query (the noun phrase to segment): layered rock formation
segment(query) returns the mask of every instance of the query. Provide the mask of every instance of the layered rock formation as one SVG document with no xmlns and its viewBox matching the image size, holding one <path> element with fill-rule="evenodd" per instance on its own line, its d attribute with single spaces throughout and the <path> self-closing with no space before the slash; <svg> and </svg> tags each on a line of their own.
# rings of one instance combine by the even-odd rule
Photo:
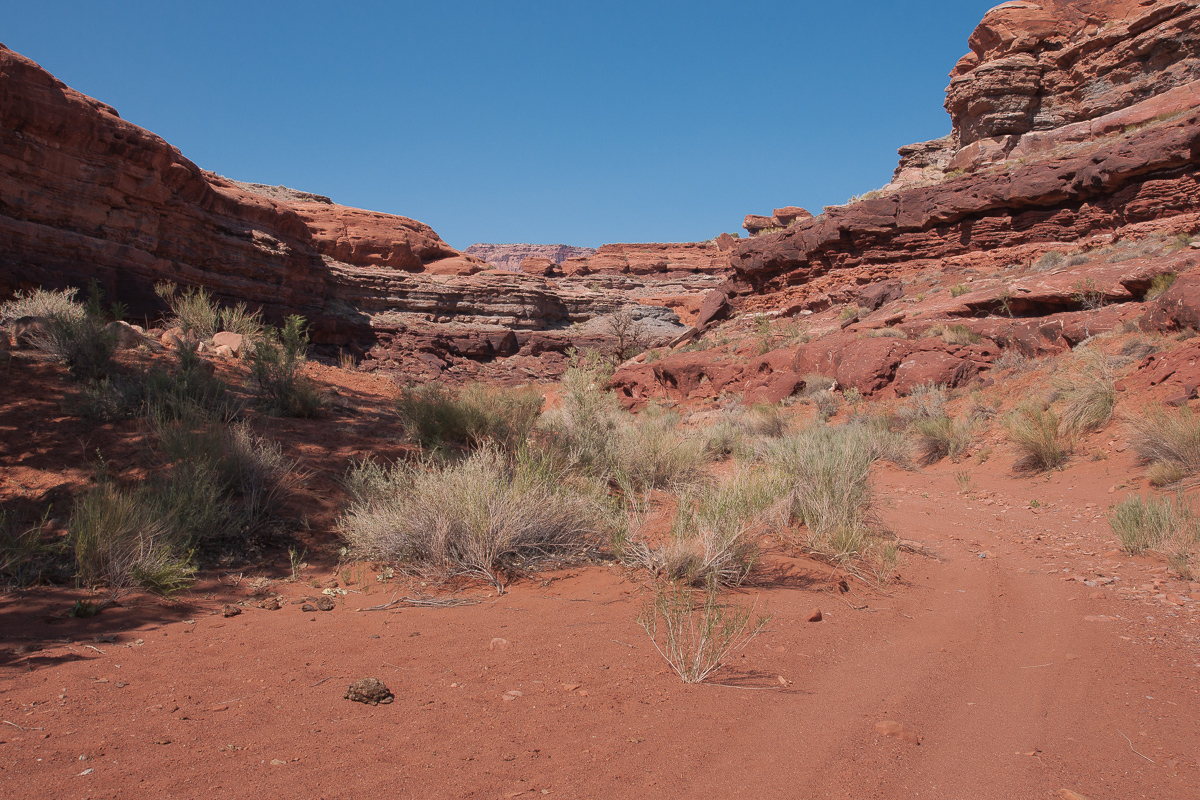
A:
<svg viewBox="0 0 1200 800">
<path fill-rule="evenodd" d="M 891 185 L 849 205 L 828 208 L 816 218 L 748 217 L 745 227 L 755 236 L 736 243 L 731 255 L 730 301 L 737 310 L 765 314 L 764 321 L 797 316 L 819 340 L 752 358 L 756 351 L 671 354 L 618 372 L 613 384 L 632 406 L 651 398 L 707 398 L 729 391 L 768 401 L 801 389 L 805 373 L 825 374 L 865 395 L 905 392 L 923 381 L 958 385 L 985 372 L 1000 350 L 1012 347 L 1027 355 L 1054 353 L 1140 317 L 1146 330 L 1165 331 L 1196 325 L 1200 308 L 1191 274 L 1200 256 L 1188 243 L 1200 224 L 1200 3 L 1144 0 L 1137 2 L 1009 2 L 990 11 L 970 39 L 971 52 L 955 66 L 945 102 L 954 130 L 945 138 L 900 148 L 901 164 Z M 1148 307 L 1142 301 L 1157 276 L 1181 275 L 1177 285 Z"/>
<path fill-rule="evenodd" d="M 556 365 L 570 346 L 605 346 L 604 317 L 629 306 L 655 343 L 673 338 L 682 330 L 677 316 L 645 290 L 645 281 L 614 275 L 582 287 L 480 274 L 489 264 L 449 247 L 429 226 L 409 218 L 341 206 L 320 195 L 279 187 L 234 181 L 200 169 L 161 138 L 122 119 L 113 108 L 70 89 L 32 61 L 0 45 L 0 293 L 31 287 L 84 286 L 93 278 L 138 316 L 161 308 L 152 286 L 161 280 L 208 288 L 219 300 L 247 302 L 273 320 L 294 312 L 310 318 L 315 342 L 378 356 L 381 363 L 409 367 L 413 377 L 426 377 L 506 355 L 553 353 Z M 669 289 L 698 308 L 707 285 Z M 571 249 L 558 256 L 592 252 Z"/>
<path fill-rule="evenodd" d="M 578 247 L 560 244 L 494 244 L 476 243 L 465 249 L 464 253 L 481 259 L 493 267 L 514 272 L 521 271 L 521 264 L 526 258 L 545 259 L 555 264 L 562 265 L 567 259 L 588 257 L 596 252 L 595 248 Z"/>
</svg>

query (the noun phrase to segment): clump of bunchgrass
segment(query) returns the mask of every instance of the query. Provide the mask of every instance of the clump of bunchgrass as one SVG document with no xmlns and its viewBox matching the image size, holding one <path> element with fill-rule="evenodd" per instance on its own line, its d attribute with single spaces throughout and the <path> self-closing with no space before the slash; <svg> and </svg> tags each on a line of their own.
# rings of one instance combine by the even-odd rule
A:
<svg viewBox="0 0 1200 800">
<path fill-rule="evenodd" d="M 475 447 L 491 441 L 510 451 L 524 443 L 539 417 L 543 403 L 542 394 L 533 388 L 513 389 L 494 388 L 474 383 L 459 391 L 435 382 L 402 388 L 396 402 L 396 408 L 407 430 L 423 447 L 434 448 L 450 443 Z"/>
<path fill-rule="evenodd" d="M 1200 420 L 1191 408 L 1185 406 L 1171 411 L 1158 407 L 1147 408 L 1141 416 L 1130 419 L 1131 436 L 1130 441 L 1132 448 L 1149 466 L 1148 474 L 1152 485 L 1163 486 L 1200 472 Z"/>
<path fill-rule="evenodd" d="M 1077 435 L 1102 429 L 1112 419 L 1116 406 L 1117 396 L 1114 380 L 1114 364 L 1109 357 L 1097 349 L 1081 348 L 1067 377 L 1059 382 L 1057 388 L 1063 401 L 1062 422 L 1065 427 Z"/>
<path fill-rule="evenodd" d="M 1200 542 L 1200 523 L 1190 502 L 1182 494 L 1178 497 L 1144 498 L 1138 495 L 1131 495 L 1111 511 L 1108 518 L 1110 527 L 1127 553 L 1137 555 L 1149 550 L 1162 552 L 1179 564 L 1177 571 L 1186 572 Z"/>
<path fill-rule="evenodd" d="M 37 288 L 30 290 L 18 290 L 13 299 L 0 304 L 0 320 L 11 321 L 27 317 L 46 318 L 80 319 L 84 316 L 85 308 L 83 304 L 74 299 L 79 291 L 75 288 L 60 290 L 49 290 Z"/>
<path fill-rule="evenodd" d="M 1036 403 L 1021 405 L 1006 421 L 1007 436 L 1018 452 L 1018 460 L 1013 467 L 1019 471 L 1033 472 L 1050 470 L 1061 466 L 1068 458 L 1073 447 L 1073 442 L 1068 431 L 1063 430 L 1057 413 L 1052 409 Z"/>
<path fill-rule="evenodd" d="M 155 291 L 170 307 L 172 314 L 166 323 L 194 335 L 203 340 L 211 339 L 218 332 L 227 331 L 251 338 L 259 336 L 263 329 L 261 314 L 256 311 L 251 313 L 244 302 L 228 308 L 220 306 L 204 287 L 186 287 L 182 291 L 173 283 L 168 281 L 155 284 Z"/>
<path fill-rule="evenodd" d="M 413 462 L 384 467 L 370 460 L 353 464 L 345 482 L 352 499 L 338 524 L 354 557 L 393 562 L 449 574 L 466 574 L 485 579 L 502 591 L 512 570 L 549 556 L 576 557 L 600 541 L 606 516 L 600 506 L 606 501 L 596 485 L 573 479 L 536 454 L 525 449 L 512 457 L 489 443 L 456 463 Z"/>
<path fill-rule="evenodd" d="M 973 426 L 970 418 L 954 418 L 946 414 L 934 419 L 920 418 L 911 423 L 918 453 L 918 459 L 922 464 L 929 465 L 947 457 L 957 461 L 971 446 Z"/>
</svg>

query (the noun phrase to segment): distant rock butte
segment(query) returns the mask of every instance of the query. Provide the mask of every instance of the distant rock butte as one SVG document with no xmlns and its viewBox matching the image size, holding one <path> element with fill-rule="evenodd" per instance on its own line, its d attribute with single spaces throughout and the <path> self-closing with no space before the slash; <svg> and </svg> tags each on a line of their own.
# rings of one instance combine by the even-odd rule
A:
<svg viewBox="0 0 1200 800">
<path fill-rule="evenodd" d="M 494 244 L 476 243 L 465 249 L 464 253 L 481 259 L 494 267 L 515 272 L 520 271 L 521 263 L 527 258 L 543 258 L 560 265 L 567 259 L 591 256 L 596 252 L 596 248 L 579 247 L 561 244 Z"/>
</svg>

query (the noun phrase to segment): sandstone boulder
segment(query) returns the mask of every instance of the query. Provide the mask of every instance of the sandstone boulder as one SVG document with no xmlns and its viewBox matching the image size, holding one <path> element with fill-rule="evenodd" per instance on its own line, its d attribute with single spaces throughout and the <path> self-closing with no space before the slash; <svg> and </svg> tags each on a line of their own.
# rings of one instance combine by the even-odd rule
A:
<svg viewBox="0 0 1200 800">
<path fill-rule="evenodd" d="M 1150 303 L 1139 324 L 1142 330 L 1149 332 L 1170 332 L 1185 329 L 1200 329 L 1200 271 L 1191 271 L 1178 276 L 1170 287 Z"/>
<path fill-rule="evenodd" d="M 212 337 L 211 343 L 215 350 L 225 346 L 229 350 L 231 355 L 235 357 L 241 357 L 246 345 L 245 338 L 243 335 L 227 331 L 223 331 L 216 334 Z"/>
</svg>

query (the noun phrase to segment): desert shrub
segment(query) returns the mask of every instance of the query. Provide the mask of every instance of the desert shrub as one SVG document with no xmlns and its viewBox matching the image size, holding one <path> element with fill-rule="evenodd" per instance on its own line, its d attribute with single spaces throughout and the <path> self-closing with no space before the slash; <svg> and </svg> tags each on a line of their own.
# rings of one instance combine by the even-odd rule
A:
<svg viewBox="0 0 1200 800">
<path fill-rule="evenodd" d="M 1070 267 L 1079 266 L 1091 262 L 1091 256 L 1081 253 L 1068 257 L 1065 263 L 1065 267 Z"/>
<path fill-rule="evenodd" d="M 79 319 L 83 317 L 85 310 L 84 305 L 75 300 L 78 290 L 74 288 L 62 290 L 48 290 L 38 288 L 28 291 L 18 290 L 13 299 L 0 304 L 0 320 L 12 321 L 24 317 L 33 317 Z"/>
<path fill-rule="evenodd" d="M 609 453 L 609 470 L 618 483 L 627 484 L 640 491 L 686 484 L 699 480 L 703 475 L 703 468 L 709 458 L 703 436 L 686 434 L 679 430 L 679 419 L 675 414 L 649 407 L 635 418 L 630 415 L 620 416 Z"/>
<path fill-rule="evenodd" d="M 112 370 L 114 354 L 118 344 L 118 332 L 110 329 L 101 304 L 101 295 L 98 284 L 93 281 L 88 302 L 80 311 L 70 305 L 64 313 L 54 313 L 46 317 L 46 328 L 31 336 L 33 346 L 65 366 L 73 378 L 80 381 L 94 381 L 104 377 Z"/>
<path fill-rule="evenodd" d="M 1130 420 L 1131 435 L 1130 442 L 1133 449 L 1149 466 L 1148 474 L 1152 484 L 1158 486 L 1166 485 L 1200 472 L 1200 421 L 1191 408 L 1185 406 L 1169 412 L 1161 407 L 1155 407 L 1145 410 L 1143 414 Z"/>
<path fill-rule="evenodd" d="M 764 441 L 782 436 L 786 431 L 787 423 L 779 407 L 766 404 L 757 404 L 748 408 L 738 405 L 726 410 L 719 421 L 701 430 L 705 449 L 709 455 L 717 457 L 735 455 L 742 459 L 752 457 Z"/>
<path fill-rule="evenodd" d="M 963 284 L 960 284 L 950 287 L 951 296 L 956 298 L 962 296 L 970 291 L 969 287 Z"/>
<path fill-rule="evenodd" d="M 871 331 L 869 335 L 878 338 L 907 338 L 907 334 L 901 329 L 893 327 L 886 327 L 877 329 Z"/>
<path fill-rule="evenodd" d="M 1122 357 L 1133 361 L 1141 360 L 1147 356 L 1160 351 L 1161 347 L 1158 342 L 1148 338 L 1138 337 L 1133 337 L 1124 342 L 1121 347 L 1119 352 Z"/>
<path fill-rule="evenodd" d="M 1061 421 L 1069 431 L 1080 434 L 1101 429 L 1111 420 L 1115 410 L 1117 397 L 1114 381 L 1114 364 L 1103 352 L 1084 347 L 1077 354 L 1076 363 L 1066 379 L 1059 382 L 1057 388 L 1064 402 Z"/>
<path fill-rule="evenodd" d="M 1167 273 L 1158 275 L 1152 280 L 1151 284 L 1144 297 L 1146 301 L 1152 300 L 1168 290 L 1173 284 L 1177 277 L 1177 273 Z"/>
<path fill-rule="evenodd" d="M 179 363 L 171 372 L 158 368 L 150 369 L 141 380 L 141 398 L 144 414 L 169 419 L 180 419 L 198 416 L 216 421 L 228 421 L 238 414 L 238 407 L 231 397 L 228 385 L 209 370 L 211 366 L 198 355 L 195 344 L 186 344 L 178 350 Z"/>
<path fill-rule="evenodd" d="M 804 397 L 808 397 L 819 392 L 826 392 L 833 391 L 837 385 L 836 379 L 831 377 L 818 374 L 807 374 L 802 377 L 804 387 L 799 391 L 799 396 Z"/>
<path fill-rule="evenodd" d="M 270 414 L 295 417 L 313 417 L 322 412 L 327 404 L 314 383 L 301 373 L 304 364 L 309 341 L 304 319 L 297 315 L 290 315 L 281 330 L 267 325 L 256 339 L 250 354 L 249 383 L 261 407 Z"/>
<path fill-rule="evenodd" d="M 826 421 L 833 417 L 840 408 L 842 398 L 834 391 L 827 390 L 814 393 L 809 397 L 816 408 L 819 419 Z"/>
<path fill-rule="evenodd" d="M 258 436 L 244 423 L 225 425 L 194 415 L 175 420 L 161 415 L 152 420 L 158 442 L 169 468 L 150 483 L 160 496 L 155 500 L 164 514 L 174 520 L 175 531 L 188 542 L 197 543 L 220 540 L 253 531 L 277 514 L 303 478 L 296 460 L 285 457 L 279 444 Z"/>
<path fill-rule="evenodd" d="M 870 466 L 890 451 L 890 445 L 879 425 L 861 424 L 836 427 L 815 426 L 780 440 L 769 452 L 768 458 L 785 477 L 791 487 L 791 511 L 808 528 L 804 546 L 816 553 L 838 560 L 846 560 L 862 552 L 867 545 L 872 521 L 873 491 L 870 480 Z"/>
<path fill-rule="evenodd" d="M 407 430 L 423 447 L 434 448 L 448 443 L 479 446 L 491 440 L 509 451 L 525 442 L 540 414 L 544 398 L 534 387 L 512 390 L 472 384 L 458 392 L 437 382 L 418 386 L 402 388 L 396 402 L 396 408 Z"/>
<path fill-rule="evenodd" d="M 631 308 L 624 308 L 606 317 L 604 324 L 604 331 L 612 340 L 607 352 L 607 356 L 614 367 L 639 354 L 648 348 L 649 337 L 645 325 L 633 312 Z"/>
<path fill-rule="evenodd" d="M 485 445 L 457 463 L 439 465 L 432 462 L 401 463 L 388 468 L 367 460 L 353 465 L 345 481 L 352 500 L 338 523 L 354 557 L 404 562 L 414 566 L 481 577 L 503 589 L 507 572 L 523 563 L 550 555 L 577 555 L 597 543 L 605 518 L 600 495 L 589 487 L 584 487 L 526 450 L 511 458 L 492 445 Z"/>
<path fill-rule="evenodd" d="M 929 465 L 947 457 L 956 460 L 969 449 L 972 439 L 973 424 L 969 418 L 953 418 L 947 415 L 933 419 L 919 418 L 913 422 L 912 428 L 916 442 L 919 462 Z"/>
<path fill-rule="evenodd" d="M 1131 495 L 1113 509 L 1108 516 L 1108 523 L 1126 552 L 1135 555 L 1151 550 L 1162 551 L 1181 559 L 1185 564 L 1194 552 L 1200 539 L 1200 524 L 1191 505 L 1182 495 L 1174 499 L 1167 497 L 1160 498 Z"/>
<path fill-rule="evenodd" d="M 1007 347 L 993 363 L 992 367 L 995 371 L 999 372 L 1007 370 L 1012 370 L 1015 375 L 1025 371 L 1032 365 L 1033 361 L 1014 347 Z"/>
<path fill-rule="evenodd" d="M 240 334 L 249 338 L 255 338 L 261 334 L 263 326 L 260 312 L 250 312 L 243 301 L 230 308 L 223 308 L 216 302 L 205 288 L 187 287 L 181 291 L 173 282 L 161 282 L 154 285 L 155 291 L 170 307 L 173 316 L 167 320 L 168 325 L 179 327 L 186 333 L 193 333 L 202 340 L 210 339 L 216 332 L 227 331 Z"/>
<path fill-rule="evenodd" d="M 1039 404 L 1026 404 L 1017 409 L 1006 421 L 1007 436 L 1018 452 L 1018 460 L 1014 466 L 1018 471 L 1044 471 L 1058 467 L 1066 461 L 1072 449 L 1071 441 L 1061 429 L 1058 415 L 1051 408 L 1045 408 Z"/>
<path fill-rule="evenodd" d="M 1103 307 L 1108 303 L 1105 292 L 1094 279 L 1088 278 L 1075 282 L 1074 287 L 1073 300 L 1086 310 L 1095 310 Z"/>
<path fill-rule="evenodd" d="M 1048 251 L 1041 256 L 1033 265 L 1033 271 L 1049 271 L 1061 267 L 1066 260 L 1064 254 L 1058 251 Z"/>
<path fill-rule="evenodd" d="M 904 428 L 920 420 L 937 420 L 946 416 L 945 406 L 946 402 L 946 390 L 943 385 L 933 384 L 920 384 L 912 388 L 907 399 L 897 412 L 896 419 Z"/>
<path fill-rule="evenodd" d="M 194 572 L 189 557 L 173 538 L 169 522 L 158 515 L 158 509 L 147 503 L 143 492 L 120 489 L 108 481 L 102 481 L 100 485 L 80 497 L 76 503 L 69 522 L 70 539 L 76 559 L 79 580 L 86 586 L 106 585 L 113 599 L 136 587 L 163 594 L 169 594 L 188 585 Z"/>
<path fill-rule="evenodd" d="M 745 647 L 771 621 L 768 615 L 756 615 L 753 607 L 739 606 L 725 601 L 716 585 L 711 585 L 704 589 L 698 604 L 695 591 L 684 585 L 659 583 L 655 585 L 654 599 L 643 608 L 638 620 L 660 654 L 685 683 L 699 683 L 717 671 L 731 656 Z"/>
<path fill-rule="evenodd" d="M 596 361 L 576 356 L 575 362 L 564 374 L 561 385 L 562 395 L 560 407 L 543 415 L 539 423 L 539 427 L 551 446 L 560 451 L 564 459 L 574 467 L 593 473 L 607 473 L 618 425 L 622 412 L 614 395 L 602 389 L 610 373 Z"/>
</svg>

